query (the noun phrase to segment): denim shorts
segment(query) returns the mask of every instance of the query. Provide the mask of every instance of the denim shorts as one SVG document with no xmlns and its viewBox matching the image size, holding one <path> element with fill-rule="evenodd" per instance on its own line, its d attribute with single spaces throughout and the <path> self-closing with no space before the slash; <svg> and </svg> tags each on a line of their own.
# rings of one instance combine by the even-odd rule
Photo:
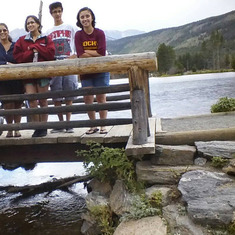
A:
<svg viewBox="0 0 235 235">
<path fill-rule="evenodd" d="M 98 74 L 94 77 L 90 79 L 85 79 L 81 80 L 81 83 L 82 87 L 104 87 L 102 86 L 106 87 L 109 86 L 110 77 L 110 73 L 106 72 L 107 73 L 100 73 Z"/>
<path fill-rule="evenodd" d="M 77 75 L 68 75 L 64 76 L 60 76 L 54 77 L 51 79 L 50 86 L 51 91 L 65 91 L 78 89 L 78 80 Z M 65 100 L 73 100 L 77 98 L 78 97 L 66 97 Z M 62 98 L 55 98 L 54 101 L 61 101 L 64 99 Z"/>
</svg>

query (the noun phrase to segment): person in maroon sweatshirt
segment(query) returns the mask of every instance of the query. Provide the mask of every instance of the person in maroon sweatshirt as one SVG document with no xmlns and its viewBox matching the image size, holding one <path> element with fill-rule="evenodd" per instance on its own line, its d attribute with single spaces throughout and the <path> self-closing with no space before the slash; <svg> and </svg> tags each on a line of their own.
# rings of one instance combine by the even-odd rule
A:
<svg viewBox="0 0 235 235">
<path fill-rule="evenodd" d="M 30 15 L 26 17 L 25 26 L 25 30 L 29 33 L 23 36 L 18 39 L 14 46 L 13 55 L 17 63 L 37 62 L 54 60 L 55 51 L 55 47 L 53 42 L 50 38 L 45 35 L 41 34 L 41 24 L 38 18 L 34 15 Z M 26 94 L 43 93 L 48 91 L 49 83 L 51 78 L 42 78 L 40 79 L 27 79 L 23 81 L 25 89 Z M 34 122 L 46 122 L 48 119 L 48 114 L 44 114 L 38 115 L 36 114 L 31 116 Z M 42 137 L 47 135 L 47 129 L 36 129 L 31 137 Z M 38 108 L 38 100 L 29 100 L 29 104 L 30 108 Z M 40 107 L 47 107 L 48 105 L 47 99 L 40 99 L 39 102 Z"/>
<path fill-rule="evenodd" d="M 106 56 L 106 41 L 104 32 L 101 29 L 95 28 L 95 16 L 92 10 L 87 7 L 83 7 L 85 8 L 80 9 L 77 15 L 77 26 L 81 28 L 82 30 L 76 32 L 75 37 L 75 45 L 78 58 L 86 58 L 95 57 Z M 82 87 L 104 87 L 109 86 L 110 76 L 111 75 L 107 72 L 103 73 L 85 74 L 80 76 Z M 106 94 L 96 94 L 96 99 L 98 103 L 106 103 Z M 92 104 L 94 101 L 94 95 L 85 95 L 84 100 L 85 104 Z M 100 110 L 99 113 L 100 119 L 107 119 L 107 110 Z M 95 111 L 88 111 L 88 115 L 91 120 L 96 120 L 96 115 Z M 96 133 L 99 129 L 96 127 L 91 127 L 85 134 L 91 134 Z M 100 134 L 107 134 L 107 131 L 104 125 L 100 129 Z"/>
</svg>

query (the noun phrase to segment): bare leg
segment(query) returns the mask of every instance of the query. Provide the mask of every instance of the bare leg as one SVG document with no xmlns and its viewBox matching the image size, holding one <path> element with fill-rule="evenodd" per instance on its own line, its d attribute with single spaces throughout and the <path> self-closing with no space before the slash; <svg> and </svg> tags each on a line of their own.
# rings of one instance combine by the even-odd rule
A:
<svg viewBox="0 0 235 235">
<path fill-rule="evenodd" d="M 21 121 L 21 115 L 14 115 L 14 123 L 20 123 Z M 20 102 L 15 102 L 14 104 L 14 108 L 17 109 L 21 109 L 22 107 L 22 103 Z M 15 135 L 13 136 L 17 137 L 21 137 L 21 135 L 19 131 L 17 129 L 15 132 Z"/>
<path fill-rule="evenodd" d="M 37 93 L 37 89 L 36 85 L 30 84 L 26 84 L 25 87 L 26 94 L 33 94 Z M 29 103 L 30 108 L 36 108 L 38 107 L 38 103 L 37 100 L 30 100 Z M 32 121 L 35 122 L 39 122 L 39 116 L 38 114 L 34 114 L 33 116 L 32 114 Z"/>
<path fill-rule="evenodd" d="M 106 103 L 106 94 L 98 94 L 100 95 L 96 95 L 97 102 L 100 103 Z M 101 110 L 100 112 L 99 110 L 100 119 L 106 119 L 107 117 L 107 110 Z"/>
<path fill-rule="evenodd" d="M 9 103 L 5 103 L 4 102 L 3 107 L 5 110 L 14 109 L 14 103 L 10 102 Z M 14 117 L 13 115 L 6 115 L 5 119 L 6 119 L 7 124 L 11 124 L 13 123 Z M 6 137 L 13 137 L 13 131 L 8 131 Z"/>
<path fill-rule="evenodd" d="M 21 115 L 14 115 L 14 122 L 16 123 L 20 123 L 21 121 Z M 21 109 L 22 107 L 22 103 L 20 102 L 15 102 L 14 107 L 16 109 Z"/>
<path fill-rule="evenodd" d="M 43 93 L 48 91 L 49 84 L 48 86 L 41 87 L 38 85 L 37 84 L 37 89 L 38 93 Z M 40 107 L 48 107 L 48 103 L 47 99 L 43 99 L 39 100 Z M 48 114 L 41 114 L 40 117 L 40 121 L 43 122 L 47 122 L 48 118 Z"/>
<path fill-rule="evenodd" d="M 66 115 L 66 121 L 70 121 L 71 119 L 72 112 L 71 114 L 71 112 L 67 112 Z M 72 105 L 73 101 L 71 100 L 66 100 L 65 102 L 67 107 L 67 105 Z"/>
<path fill-rule="evenodd" d="M 94 96 L 92 95 L 87 95 L 89 96 L 84 96 L 84 100 L 85 104 L 93 104 L 94 100 Z M 95 111 L 88 111 L 88 115 L 90 120 L 95 120 L 96 118 Z"/>
<path fill-rule="evenodd" d="M 100 95 L 96 95 L 96 98 L 98 103 L 106 103 L 106 94 L 98 94 Z M 107 110 L 101 110 L 100 112 L 99 110 L 100 119 L 106 119 L 107 117 L 107 112 L 108 114 Z M 104 125 L 102 128 L 101 126 L 101 132 L 106 132 L 105 128 L 106 129 Z"/>
<path fill-rule="evenodd" d="M 54 101 L 54 105 L 55 107 L 59 107 L 63 105 L 62 104 L 61 101 Z M 63 113 L 58 113 L 58 115 L 59 121 L 63 121 Z"/>
</svg>

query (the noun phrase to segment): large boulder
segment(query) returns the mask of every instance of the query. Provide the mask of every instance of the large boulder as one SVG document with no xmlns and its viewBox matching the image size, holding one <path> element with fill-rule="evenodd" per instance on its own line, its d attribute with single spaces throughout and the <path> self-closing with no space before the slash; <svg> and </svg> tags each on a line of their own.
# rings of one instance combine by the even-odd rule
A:
<svg viewBox="0 0 235 235">
<path fill-rule="evenodd" d="M 172 204 L 174 205 L 169 205 L 163 208 L 163 215 L 166 220 L 168 224 L 168 227 L 171 233 L 171 234 L 190 235 L 202 235 L 206 234 L 204 228 L 203 228 L 199 225 L 194 224 L 192 220 L 187 216 L 186 210 L 184 206 L 180 204 Z"/>
<path fill-rule="evenodd" d="M 131 207 L 132 200 L 132 196 L 131 195 L 126 188 L 126 187 L 123 181 L 119 180 L 117 180 L 110 195 L 109 202 L 110 207 L 113 212 L 118 215 L 122 215 L 124 213 L 129 211 Z"/>
<path fill-rule="evenodd" d="M 195 145 L 197 149 L 199 155 L 209 158 L 215 157 L 219 157 L 228 158 L 230 159 L 235 157 L 235 141 L 210 141 L 206 142 L 198 141 L 200 142 L 195 142 Z"/>
<path fill-rule="evenodd" d="M 187 210 L 189 215 L 195 223 L 199 223 L 203 225 L 209 225 L 215 227 L 226 225 L 233 221 L 233 218 L 235 210 L 235 183 L 233 179 L 229 178 L 226 174 L 206 171 L 200 170 L 195 171 L 191 171 L 184 174 L 179 182 L 178 188 L 182 194 L 182 198 L 187 204 Z"/>
<path fill-rule="evenodd" d="M 166 235 L 167 233 L 167 228 L 165 224 L 162 219 L 158 216 L 155 216 L 151 217 L 147 217 L 137 220 L 130 220 L 132 221 L 123 222 L 118 226 L 114 233 L 114 235 L 160 235 Z"/>
</svg>

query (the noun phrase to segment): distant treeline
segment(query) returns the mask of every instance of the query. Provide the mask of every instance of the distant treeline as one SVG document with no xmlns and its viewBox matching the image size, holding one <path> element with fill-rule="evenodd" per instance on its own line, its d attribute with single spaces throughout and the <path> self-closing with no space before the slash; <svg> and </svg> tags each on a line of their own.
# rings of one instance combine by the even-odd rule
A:
<svg viewBox="0 0 235 235">
<path fill-rule="evenodd" d="M 181 73 L 188 71 L 192 71 L 195 72 L 199 70 L 212 70 L 231 69 L 235 69 L 235 57 L 226 45 L 226 42 L 223 37 L 222 33 L 215 29 L 211 34 L 209 39 L 203 40 L 200 46 L 200 50 L 197 52 L 188 52 L 181 55 L 177 56 L 173 47 L 171 46 L 167 46 L 163 43 L 158 47 L 157 54 L 159 69 L 159 73 L 164 73 L 168 74 Z"/>
</svg>

